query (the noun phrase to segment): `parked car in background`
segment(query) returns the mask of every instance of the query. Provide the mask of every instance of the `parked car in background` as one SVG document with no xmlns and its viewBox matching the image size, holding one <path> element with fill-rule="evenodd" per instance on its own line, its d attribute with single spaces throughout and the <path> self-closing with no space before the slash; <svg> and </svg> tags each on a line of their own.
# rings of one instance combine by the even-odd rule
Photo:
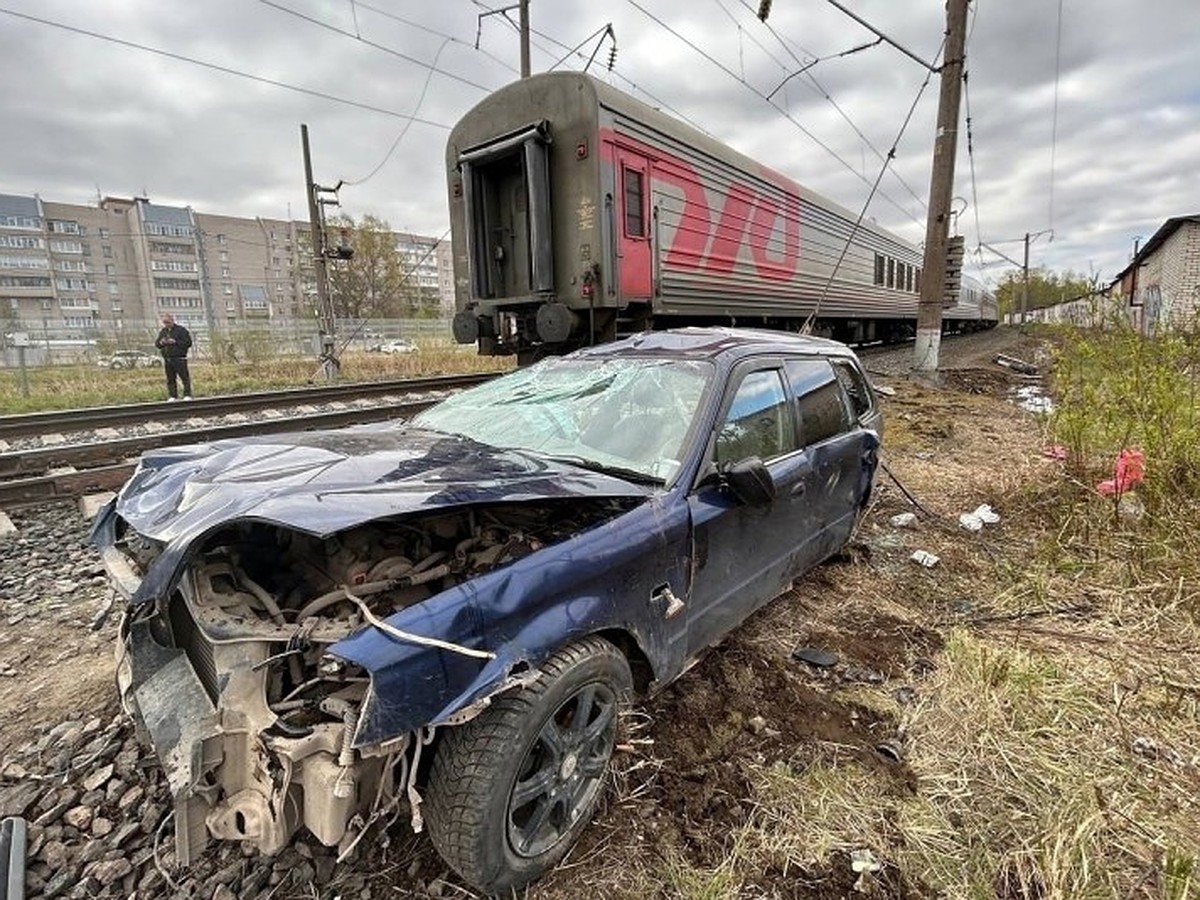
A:
<svg viewBox="0 0 1200 900">
<path fill-rule="evenodd" d="M 117 350 L 110 356 L 99 358 L 97 366 L 114 369 L 131 369 L 141 367 L 150 367 L 163 364 L 160 355 L 137 350 Z"/>
<path fill-rule="evenodd" d="M 419 348 L 415 344 L 403 339 L 390 339 L 369 348 L 371 352 L 379 352 L 387 354 L 406 354 L 419 352 Z"/>
<path fill-rule="evenodd" d="M 414 829 L 426 824 L 436 849 L 465 880 L 484 892 L 510 894 L 564 858 L 598 806 L 617 736 L 618 712 L 631 694 L 660 689 L 737 624 L 847 542 L 872 489 L 881 421 L 871 388 L 851 350 L 830 340 L 718 327 L 649 333 L 549 359 L 450 397 L 407 422 L 221 441 L 149 452 L 117 497 L 100 512 L 92 532 L 111 582 L 128 601 L 119 636 L 117 681 L 123 706 L 144 724 L 175 799 L 178 862 L 187 865 L 211 838 L 244 842 L 269 855 L 279 852 L 303 826 L 326 846 L 350 847 L 406 804 Z"/>
</svg>

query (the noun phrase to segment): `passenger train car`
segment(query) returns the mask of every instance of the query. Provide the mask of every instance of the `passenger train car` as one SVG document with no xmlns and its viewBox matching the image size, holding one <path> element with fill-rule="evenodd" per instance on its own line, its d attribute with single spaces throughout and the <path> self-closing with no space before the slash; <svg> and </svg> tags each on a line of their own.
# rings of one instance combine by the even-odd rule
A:
<svg viewBox="0 0 1200 900">
<path fill-rule="evenodd" d="M 459 343 L 477 343 L 481 355 L 516 354 L 522 362 L 650 329 L 692 324 L 728 324 L 797 330 L 811 317 L 810 331 L 851 343 L 901 339 L 914 333 L 921 282 L 921 253 L 917 247 L 865 220 L 855 229 L 855 214 L 669 116 L 583 73 L 555 72 L 519 80 L 493 93 L 468 112 L 453 129 L 446 150 L 457 308 L 453 331 Z M 970 330 L 996 325 L 996 300 L 977 282 L 964 278 L 956 302 L 943 308 L 945 331 Z M 850 245 L 831 282 L 830 276 L 849 238 Z"/>
</svg>

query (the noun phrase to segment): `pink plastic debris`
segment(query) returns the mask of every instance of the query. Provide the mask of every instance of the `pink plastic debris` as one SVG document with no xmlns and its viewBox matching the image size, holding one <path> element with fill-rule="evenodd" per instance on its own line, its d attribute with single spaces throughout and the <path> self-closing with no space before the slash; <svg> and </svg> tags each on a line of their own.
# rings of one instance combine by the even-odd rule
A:
<svg viewBox="0 0 1200 900">
<path fill-rule="evenodd" d="M 1114 478 L 1100 482 L 1097 486 L 1098 492 L 1106 496 L 1111 496 L 1123 494 L 1142 482 L 1144 477 L 1145 463 L 1144 454 L 1139 450 L 1125 448 L 1120 451 L 1114 469 Z"/>
<path fill-rule="evenodd" d="M 1042 451 L 1044 456 L 1057 460 L 1063 461 L 1068 458 L 1068 449 L 1062 445 L 1048 445 Z"/>
</svg>

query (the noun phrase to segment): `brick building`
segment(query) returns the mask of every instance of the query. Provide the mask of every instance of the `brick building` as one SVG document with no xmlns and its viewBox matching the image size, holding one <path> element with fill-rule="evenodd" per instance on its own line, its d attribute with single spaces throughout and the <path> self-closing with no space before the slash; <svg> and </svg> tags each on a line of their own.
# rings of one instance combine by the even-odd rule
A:
<svg viewBox="0 0 1200 900">
<path fill-rule="evenodd" d="M 1131 262 L 1114 280 L 1111 291 L 1127 305 L 1134 326 L 1147 333 L 1157 329 L 1197 325 L 1200 314 L 1200 214 L 1169 218 L 1138 251 Z"/>
</svg>

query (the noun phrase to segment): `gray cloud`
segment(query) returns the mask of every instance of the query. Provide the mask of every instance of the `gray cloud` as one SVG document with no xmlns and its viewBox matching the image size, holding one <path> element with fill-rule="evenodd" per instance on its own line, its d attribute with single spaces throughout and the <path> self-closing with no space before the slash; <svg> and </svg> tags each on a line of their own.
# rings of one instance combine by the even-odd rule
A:
<svg viewBox="0 0 1200 900">
<path fill-rule="evenodd" d="M 1035 243 L 1034 263 L 1111 276 L 1127 262 L 1134 235 L 1149 235 L 1167 217 L 1200 211 L 1195 172 L 1200 162 L 1200 92 L 1192 57 L 1200 32 L 1194 0 L 1158 0 L 1152 11 L 1118 0 L 1066 0 L 1059 66 L 1057 139 L 1051 175 L 1058 4 L 1037 0 L 977 0 L 968 60 L 976 191 L 972 190 L 964 124 L 956 192 L 968 206 L 958 222 L 972 247 L 1054 227 L 1055 240 Z M 358 180 L 376 168 L 404 126 L 404 121 L 2 15 L 0 57 L 5 143 L 0 191 L 85 203 L 97 193 L 148 194 L 157 201 L 236 215 L 304 216 L 299 123 L 310 125 L 318 181 Z M 729 76 L 625 0 L 599 7 L 581 0 L 534 0 L 534 69 L 546 69 L 572 46 L 611 20 L 619 43 L 616 75 L 605 73 L 606 46 L 592 72 L 654 105 L 669 106 L 714 136 L 852 210 L 860 210 L 881 163 L 824 95 L 825 90 L 878 150 L 887 152 L 925 74 L 917 64 L 886 44 L 816 64 L 806 76 L 791 78 L 774 101 L 830 150 L 823 149 L 761 98 L 804 62 L 849 50 L 874 36 L 821 0 L 777 0 L 767 30 L 741 0 L 640 0 L 640 4 L 735 74 Z M 516 77 L 517 37 L 499 15 L 482 22 L 480 52 L 473 47 L 482 2 L 371 2 L 378 9 L 455 37 L 452 41 L 345 0 L 276 0 L 352 36 L 337 34 L 256 1 L 111 0 L 101 5 L 58 0 L 0 0 L 7 8 L 402 113 L 416 108 L 428 70 L 398 57 L 408 55 L 492 89 Z M 386 164 L 367 182 L 342 188 L 347 212 L 380 214 L 395 226 L 439 235 L 446 226 L 443 161 L 446 129 L 414 123 Z M 867 215 L 913 241 L 921 241 L 938 90 L 932 82 L 899 145 L 893 168 Z M 943 31 L 943 3 L 858 0 L 851 7 L 924 59 L 935 57 Z M 449 127 L 485 93 L 443 73 L 432 75 L 418 115 Z"/>
</svg>

